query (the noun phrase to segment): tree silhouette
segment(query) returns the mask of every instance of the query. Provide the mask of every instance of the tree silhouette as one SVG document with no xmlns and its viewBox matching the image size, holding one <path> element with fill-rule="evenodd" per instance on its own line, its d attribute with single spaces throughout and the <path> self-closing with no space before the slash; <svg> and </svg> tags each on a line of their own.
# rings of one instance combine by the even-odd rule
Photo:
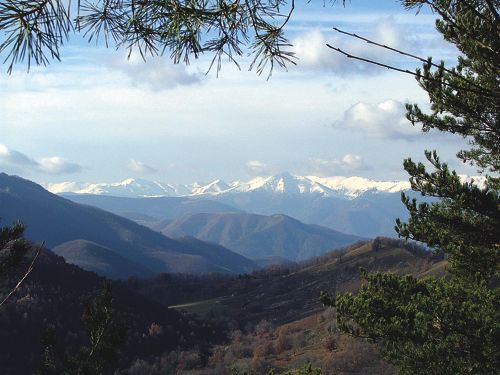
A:
<svg viewBox="0 0 500 375">
<path fill-rule="evenodd" d="M 35 250 L 32 258 L 24 273 L 19 276 L 14 286 L 10 287 L 8 286 L 10 279 L 14 273 L 19 272 L 20 267 L 25 263 L 25 257 L 29 251 L 33 247 L 23 236 L 26 227 L 20 222 L 16 222 L 11 225 L 0 228 L 0 277 L 7 290 L 0 300 L 0 307 L 4 305 L 17 290 L 30 274 L 43 247 L 43 243 Z"/>
<path fill-rule="evenodd" d="M 423 242 L 436 251 L 444 254 L 449 266 L 450 277 L 439 279 L 430 278 L 420 279 L 388 273 L 363 274 L 365 282 L 358 294 L 341 294 L 333 298 L 323 295 L 322 302 L 336 307 L 338 324 L 344 332 L 379 342 L 383 357 L 398 368 L 401 374 L 497 374 L 500 367 L 498 353 L 500 349 L 500 294 L 497 280 L 500 269 L 500 180 L 498 176 L 500 169 L 500 79 L 500 42 L 499 2 L 479 0 L 415 0 L 404 2 L 409 7 L 429 6 L 440 17 L 436 22 L 437 30 L 461 52 L 456 66 L 447 68 L 443 62 L 436 64 L 430 58 L 424 60 L 423 68 L 412 73 L 429 96 L 431 113 L 425 113 L 416 105 L 407 105 L 407 116 L 413 125 L 421 125 L 424 131 L 437 130 L 459 135 L 467 139 L 472 148 L 458 152 L 459 159 L 476 167 L 484 176 L 485 183 L 479 186 L 478 181 L 464 181 L 444 163 L 440 161 L 436 151 L 426 151 L 425 156 L 433 169 L 430 173 L 424 163 L 415 163 L 410 159 L 404 160 L 404 168 L 409 173 L 412 189 L 426 196 L 440 198 L 436 203 L 419 203 L 403 194 L 401 198 L 411 214 L 408 223 L 397 221 L 396 228 L 399 236 Z M 407 72 L 396 67 L 372 62 L 390 69 Z M 373 62 L 338 50 L 352 58 Z"/>
</svg>

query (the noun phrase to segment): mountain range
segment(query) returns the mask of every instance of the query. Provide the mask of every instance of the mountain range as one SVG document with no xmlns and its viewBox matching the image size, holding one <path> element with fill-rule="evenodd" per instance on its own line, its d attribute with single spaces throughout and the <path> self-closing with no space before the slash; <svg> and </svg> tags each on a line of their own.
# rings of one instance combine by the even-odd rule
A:
<svg viewBox="0 0 500 375">
<path fill-rule="evenodd" d="M 76 202 L 51 193 L 34 183 L 18 177 L 0 174 L 0 216 L 7 225 L 15 220 L 22 220 L 27 226 L 26 235 L 31 241 L 43 242 L 57 254 L 63 256 L 68 262 L 110 278 L 145 277 L 164 272 L 191 273 L 223 272 L 232 273 L 245 273 L 267 264 L 299 261 L 357 241 L 360 237 L 349 235 L 315 225 L 306 224 L 282 214 L 267 216 L 246 213 L 219 202 L 181 197 L 132 198 L 88 195 L 70 195 Z M 150 227 L 145 226 L 119 215 L 125 213 Z"/>
<path fill-rule="evenodd" d="M 48 189 L 76 202 L 95 206 L 132 219 L 141 224 L 158 229 L 158 220 L 163 220 L 163 227 L 170 220 L 182 219 L 184 215 L 198 213 L 244 212 L 268 216 L 276 214 L 286 215 L 308 224 L 320 225 L 341 232 L 361 237 L 394 236 L 395 218 L 407 219 L 407 212 L 399 197 L 402 191 L 411 195 L 408 182 L 400 181 L 375 181 L 357 177 L 332 177 L 328 178 L 295 176 L 285 173 L 270 177 L 257 177 L 247 182 L 237 181 L 226 183 L 220 180 L 216 180 L 208 184 L 194 184 L 165 189 L 170 185 L 150 181 L 129 179 L 115 184 L 88 184 L 83 187 L 70 183 L 46 185 Z M 184 192 L 182 196 L 170 196 L 174 192 Z"/>
<path fill-rule="evenodd" d="M 215 244 L 203 243 L 194 239 L 174 240 L 125 218 L 92 206 L 79 204 L 51 193 L 34 183 L 21 178 L 0 173 L 0 216 L 4 224 L 8 224 L 19 219 L 27 225 L 26 235 L 28 239 L 37 242 L 44 242 L 47 247 L 52 248 L 83 268 L 109 276 L 124 278 L 131 276 L 148 276 L 162 272 L 224 272 L 245 273 L 257 267 L 251 260 Z"/>
<path fill-rule="evenodd" d="M 352 199 L 368 193 L 393 193 L 410 189 L 409 181 L 377 181 L 359 177 L 350 177 L 336 176 L 332 177 L 298 176 L 285 172 L 274 176 L 262 177 L 257 177 L 247 181 L 236 180 L 228 183 L 218 179 L 208 183 L 174 184 L 131 178 L 116 183 L 81 183 L 73 182 L 51 183 L 43 185 L 50 191 L 54 193 L 69 193 L 118 196 L 123 197 L 153 197 L 164 196 L 169 197 L 192 196 L 215 196 L 236 193 L 244 193 L 261 191 L 284 194 L 309 194 L 327 197 L 341 197 Z"/>
</svg>

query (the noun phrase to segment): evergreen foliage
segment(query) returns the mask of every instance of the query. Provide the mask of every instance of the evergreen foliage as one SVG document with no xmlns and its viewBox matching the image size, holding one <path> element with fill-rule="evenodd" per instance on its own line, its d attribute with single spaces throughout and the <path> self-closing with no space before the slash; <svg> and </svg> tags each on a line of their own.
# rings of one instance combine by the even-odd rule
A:
<svg viewBox="0 0 500 375">
<path fill-rule="evenodd" d="M 7 226 L 0 228 L 0 275 L 3 275 L 21 262 L 29 247 L 27 242 L 23 237 L 25 227 L 21 222 L 17 222 L 9 226 Z"/>
<path fill-rule="evenodd" d="M 460 279 L 417 279 L 411 276 L 400 276 L 393 273 L 373 273 L 365 275 L 366 284 L 357 295 L 346 294 L 337 296 L 334 302 L 338 316 L 338 326 L 345 333 L 366 338 L 371 342 L 380 341 L 381 356 L 398 368 L 401 374 L 497 374 L 499 369 L 498 350 L 498 342 L 500 329 L 499 302 L 499 290 L 470 284 Z"/>
<path fill-rule="evenodd" d="M 80 1 L 75 5 L 61 0 L 8 0 L 0 2 L 0 51 L 5 54 L 9 73 L 16 63 L 26 61 L 29 67 L 31 63 L 46 65 L 53 59 L 60 60 L 60 49 L 74 31 L 80 33 L 91 42 L 104 41 L 106 47 L 110 44 L 139 52 L 143 58 L 168 52 L 175 63 L 181 62 L 188 63 L 191 58 L 206 53 L 213 55 L 212 63 L 219 70 L 224 57 L 238 65 L 237 60 L 249 51 L 253 57 L 250 69 L 254 68 L 260 73 L 276 64 L 280 66 L 293 62 L 293 53 L 287 50 L 290 45 L 284 34 L 284 28 L 294 11 L 294 0 L 253 0 L 235 1 L 213 0 L 114 0 Z"/>
<path fill-rule="evenodd" d="M 9 226 L 0 227 L 0 279 L 2 283 L 2 286 L 7 286 L 7 290 L 2 290 L 0 294 L 0 307 L 4 304 L 15 291 L 33 268 L 29 267 L 24 277 L 21 276 L 16 286 L 7 285 L 9 284 L 8 280 L 12 273 L 17 271 L 30 247 L 29 243 L 23 237 L 25 226 L 20 222 L 16 222 Z"/>
<path fill-rule="evenodd" d="M 76 355 L 58 352 L 54 327 L 48 327 L 42 340 L 43 350 L 43 362 L 39 374 L 44 375 L 62 374 L 75 375 L 97 375 L 110 373 L 112 366 L 117 358 L 119 348 L 124 344 L 126 337 L 125 326 L 116 320 L 116 315 L 112 307 L 113 300 L 111 290 L 111 285 L 109 281 L 104 281 L 98 295 L 93 298 L 85 298 L 83 302 L 84 310 L 82 320 L 88 335 L 89 345 L 80 347 Z"/>
<path fill-rule="evenodd" d="M 321 369 L 315 368 L 310 363 L 299 369 L 286 370 L 282 372 L 278 372 L 274 369 L 269 370 L 265 375 L 321 375 L 322 373 Z M 246 371 L 242 372 L 236 368 L 232 368 L 231 375 L 254 375 L 254 372 L 247 373 Z"/>
<path fill-rule="evenodd" d="M 443 252 L 449 263 L 450 276 L 442 279 L 420 279 L 388 273 L 363 274 L 365 282 L 358 294 L 340 294 L 333 298 L 323 295 L 322 302 L 336 307 L 338 324 L 343 331 L 379 343 L 383 357 L 398 368 L 401 374 L 497 374 L 500 370 L 500 295 L 498 284 L 500 265 L 500 180 L 497 175 L 500 170 L 500 78 L 500 31 L 499 2 L 483 0 L 408 0 L 404 2 L 407 7 L 428 6 L 441 17 L 436 23 L 436 27 L 446 40 L 454 44 L 462 52 L 457 65 L 449 70 L 443 62 L 435 65 L 430 57 L 416 75 L 421 87 L 428 93 L 432 111 L 426 114 L 416 105 L 407 105 L 407 118 L 415 125 L 421 125 L 424 131 L 435 129 L 465 137 L 473 148 L 458 153 L 457 158 L 474 166 L 486 176 L 484 186 L 479 186 L 476 181 L 465 182 L 445 164 L 441 162 L 436 151 L 426 151 L 425 155 L 434 170 L 428 173 L 425 164 L 406 159 L 403 166 L 409 174 L 412 188 L 425 196 L 440 198 L 436 203 L 420 203 L 403 195 L 402 199 L 411 214 L 408 223 L 397 221 L 396 230 L 401 237 L 424 242 L 437 252 Z"/>
</svg>

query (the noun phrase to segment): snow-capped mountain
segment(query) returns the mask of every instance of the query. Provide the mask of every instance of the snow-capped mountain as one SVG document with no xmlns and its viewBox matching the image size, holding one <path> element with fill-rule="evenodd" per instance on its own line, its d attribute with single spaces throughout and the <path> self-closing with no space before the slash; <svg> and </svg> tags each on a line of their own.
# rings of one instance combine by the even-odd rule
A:
<svg viewBox="0 0 500 375">
<path fill-rule="evenodd" d="M 324 178 L 313 176 L 308 176 L 307 178 L 340 194 L 352 198 L 354 198 L 368 192 L 379 193 L 377 192 L 394 193 L 410 189 L 410 185 L 409 181 L 376 181 L 354 176 L 350 177 L 337 176 Z"/>
<path fill-rule="evenodd" d="M 45 184 L 46 189 L 54 193 L 67 193 L 107 195 L 126 197 L 150 197 L 167 196 L 171 197 L 192 196 L 216 196 L 239 193 L 260 192 L 284 195 L 295 195 L 299 194 L 314 195 L 326 197 L 343 197 L 352 199 L 369 192 L 376 193 L 392 193 L 402 191 L 410 188 L 408 181 L 375 181 L 360 177 L 349 177 L 337 176 L 324 178 L 315 176 L 296 176 L 285 172 L 277 175 L 266 177 L 257 177 L 247 181 L 238 180 L 228 183 L 218 179 L 208 183 L 195 183 L 187 185 L 177 185 L 141 179 L 127 179 L 123 181 L 114 183 L 98 183 L 90 184 L 71 182 L 67 182 L 51 184 Z"/>
<path fill-rule="evenodd" d="M 324 197 L 354 199 L 368 194 L 397 193 L 410 189 L 410 183 L 406 181 L 378 181 L 356 176 L 349 177 L 341 176 L 326 177 L 308 176 L 297 176 L 285 172 L 277 175 L 265 177 L 257 177 L 247 181 L 238 180 L 227 183 L 219 179 L 206 183 L 196 183 L 183 185 L 166 183 L 141 179 L 128 179 L 114 183 L 88 183 L 68 182 L 43 184 L 45 188 L 54 193 L 70 193 L 104 195 L 127 197 L 158 197 L 162 196 L 171 197 L 214 197 L 240 193 L 266 193 L 282 195 L 312 195 Z M 472 181 L 480 187 L 484 187 L 485 179 L 481 176 L 460 176 L 463 181 L 471 182 Z"/>
<path fill-rule="evenodd" d="M 235 181 L 228 183 L 218 180 L 207 183 L 195 183 L 188 185 L 175 185 L 152 181 L 128 179 L 118 183 L 106 184 L 82 184 L 70 182 L 45 186 L 54 193 L 70 192 L 79 194 L 66 197 L 87 204 L 96 204 L 105 210 L 116 205 L 110 201 L 108 206 L 103 206 L 103 199 L 96 199 L 96 195 L 81 195 L 85 194 L 96 194 L 103 198 L 113 198 L 105 196 L 134 197 L 172 197 L 162 202 L 166 208 L 153 200 L 147 202 L 155 207 L 154 213 L 151 207 L 146 209 L 141 201 L 142 209 L 138 211 L 135 205 L 119 208 L 128 214 L 132 213 L 144 220 L 144 215 L 163 218 L 175 200 L 183 201 L 176 203 L 185 206 L 177 212 L 223 212 L 234 210 L 262 215 L 285 214 L 308 224 L 322 225 L 339 231 L 364 237 L 373 237 L 379 235 L 394 235 L 395 218 L 407 219 L 408 212 L 402 203 L 399 192 L 411 189 L 408 181 L 377 181 L 359 177 L 336 176 L 332 177 L 300 176 L 284 173 L 273 176 L 254 178 L 248 181 Z M 462 180 L 468 182 L 472 180 L 480 187 L 484 185 L 484 178 L 463 176 Z M 166 215 L 164 219 L 180 218 Z M 417 193 L 408 192 L 411 197 Z"/>
<path fill-rule="evenodd" d="M 232 187 L 231 192 L 247 192 L 258 191 L 281 194 L 316 194 L 326 196 L 336 195 L 336 192 L 323 184 L 308 177 L 300 176 L 295 176 L 288 173 L 282 173 L 277 175 L 268 177 L 258 177 L 246 182 L 236 181 L 231 184 Z"/>
<path fill-rule="evenodd" d="M 102 195 L 106 195 L 122 197 L 139 197 L 178 196 L 191 195 L 191 189 L 183 185 L 176 185 L 141 179 L 135 179 L 129 178 L 120 182 L 112 183 L 83 183 L 67 182 L 50 184 L 43 184 L 50 192 L 58 194 L 61 193 L 68 193 Z"/>
<path fill-rule="evenodd" d="M 214 195 L 222 193 L 231 190 L 231 186 L 219 179 L 218 179 L 205 185 L 197 183 L 190 185 L 191 189 L 187 188 L 191 192 L 186 195 Z"/>
</svg>

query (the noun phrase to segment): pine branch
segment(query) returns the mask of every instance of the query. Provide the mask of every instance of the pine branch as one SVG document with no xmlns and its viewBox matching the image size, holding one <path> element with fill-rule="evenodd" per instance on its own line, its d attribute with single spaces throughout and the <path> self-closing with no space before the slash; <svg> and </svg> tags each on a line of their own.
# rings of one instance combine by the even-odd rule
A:
<svg viewBox="0 0 500 375">
<path fill-rule="evenodd" d="M 419 61 L 430 65 L 436 68 L 442 68 L 444 72 L 446 72 L 481 90 L 486 90 L 491 92 L 491 90 L 488 90 L 472 81 L 459 74 L 455 71 L 448 69 L 430 61 L 427 59 L 386 45 L 378 43 L 374 41 L 356 34 L 347 32 L 336 27 L 332 29 L 342 34 L 350 36 L 366 42 L 367 43 L 375 46 L 395 52 L 404 56 L 410 57 Z"/>
<path fill-rule="evenodd" d="M 477 37 L 477 34 L 466 28 L 459 25 L 454 21 L 450 15 L 445 12 L 439 7 L 435 5 L 432 1 L 428 0 L 422 1 L 427 4 L 434 11 L 442 17 L 444 21 L 445 21 L 454 28 L 462 33 L 466 35 L 477 43 L 483 48 L 487 50 L 496 55 L 499 54 L 488 45 L 485 45 L 483 41 Z"/>
<path fill-rule="evenodd" d="M 470 88 L 462 87 L 449 83 L 443 80 L 436 79 L 429 76 L 425 76 L 419 73 L 414 72 L 407 69 L 400 68 L 373 60 L 355 55 L 349 53 L 331 45 L 327 43 L 326 46 L 340 53 L 349 58 L 365 62 L 367 63 L 403 73 L 411 75 L 419 79 L 423 79 L 423 80 L 436 83 L 453 89 L 459 91 L 464 91 L 476 94 L 480 96 L 485 96 L 495 98 L 500 98 L 500 94 L 493 92 L 487 92 L 483 88 L 482 90 L 478 90 Z"/>
<path fill-rule="evenodd" d="M 488 7 L 490 11 L 495 19 L 496 25 L 497 23 L 497 29 L 500 25 L 500 16 L 491 0 L 485 0 Z"/>
</svg>

